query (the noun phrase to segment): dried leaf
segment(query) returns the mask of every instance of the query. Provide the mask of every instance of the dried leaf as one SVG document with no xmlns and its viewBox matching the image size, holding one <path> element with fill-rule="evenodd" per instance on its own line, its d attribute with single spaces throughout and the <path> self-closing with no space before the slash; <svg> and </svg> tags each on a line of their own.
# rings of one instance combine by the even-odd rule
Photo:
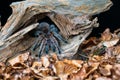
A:
<svg viewBox="0 0 120 80">
<path fill-rule="evenodd" d="M 107 47 L 111 47 L 117 44 L 119 40 L 119 39 L 120 38 L 108 41 L 104 41 L 102 44 Z"/>
<path fill-rule="evenodd" d="M 67 74 L 76 73 L 79 69 L 79 67 L 73 64 L 71 64 L 61 61 L 57 61 L 54 66 L 55 66 L 56 70 L 56 74 L 58 75 L 63 74 Z"/>
<path fill-rule="evenodd" d="M 114 69 L 116 74 L 120 76 L 120 64 L 116 64 L 113 66 L 113 70 Z"/>
<path fill-rule="evenodd" d="M 89 65 L 91 66 L 88 67 L 87 74 L 84 76 L 86 77 L 96 70 L 98 67 L 100 63 L 98 62 L 90 62 Z M 90 67 L 90 71 L 89 69 Z"/>
<path fill-rule="evenodd" d="M 101 35 L 101 39 L 102 41 L 106 41 L 111 40 L 112 36 L 112 33 L 111 33 L 109 28 L 107 28 Z"/>
<path fill-rule="evenodd" d="M 105 65 L 104 67 L 100 67 L 99 69 L 101 74 L 105 76 L 110 76 L 112 74 L 111 71 L 111 70 L 113 66 L 109 64 Z"/>
<path fill-rule="evenodd" d="M 25 52 L 27 53 L 21 54 L 19 55 L 14 58 L 9 60 L 8 62 L 13 66 L 18 63 L 24 63 L 27 59 L 28 61 L 29 53 L 30 52 Z"/>
<path fill-rule="evenodd" d="M 37 69 L 42 67 L 42 62 L 34 61 L 32 65 L 32 69 L 33 68 Z"/>
<path fill-rule="evenodd" d="M 115 46 L 113 51 L 113 55 L 120 55 L 120 46 L 118 45 L 119 46 Z"/>
<path fill-rule="evenodd" d="M 46 56 L 42 57 L 41 56 L 41 61 L 43 65 L 45 68 L 49 67 L 50 63 L 49 58 Z"/>
<path fill-rule="evenodd" d="M 86 76 L 87 72 L 86 73 L 86 69 L 85 65 L 86 67 L 85 63 L 82 68 L 76 73 L 71 74 L 68 80 L 84 80 Z"/>
<path fill-rule="evenodd" d="M 51 62 L 54 62 L 58 61 L 58 57 L 55 52 L 54 54 L 53 52 L 51 59 L 52 57 L 52 60 L 50 59 Z M 54 60 L 55 61 L 53 61 L 53 60 Z"/>
<path fill-rule="evenodd" d="M 86 49 L 86 46 L 89 47 L 93 46 L 98 44 L 98 39 L 96 37 L 93 37 L 89 38 L 89 39 L 84 41 L 81 46 L 85 47 L 83 46 L 85 46 Z"/>
<path fill-rule="evenodd" d="M 81 66 L 83 62 L 82 60 L 71 60 L 65 59 L 62 61 L 68 64 L 75 65 L 77 67 L 81 68 Z"/>
</svg>

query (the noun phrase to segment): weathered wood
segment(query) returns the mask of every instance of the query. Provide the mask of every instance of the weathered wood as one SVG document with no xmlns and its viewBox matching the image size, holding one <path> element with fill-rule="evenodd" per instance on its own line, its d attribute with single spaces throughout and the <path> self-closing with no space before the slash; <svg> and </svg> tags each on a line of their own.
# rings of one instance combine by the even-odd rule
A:
<svg viewBox="0 0 120 80">
<path fill-rule="evenodd" d="M 0 44 L 0 48 L 2 49 L 10 45 L 15 42 L 24 37 L 24 35 L 33 29 L 37 27 L 38 23 L 34 24 L 33 24 L 27 27 L 26 28 L 19 31 L 14 34 L 2 42 Z"/>
<path fill-rule="evenodd" d="M 37 27 L 38 24 L 36 24 L 38 20 L 40 20 L 47 16 L 56 24 L 60 31 L 60 34 L 65 37 L 68 41 L 68 44 L 59 43 L 62 45 L 60 46 L 62 49 L 62 54 L 58 56 L 65 57 L 69 57 L 75 54 L 79 46 L 91 32 L 94 27 L 98 27 L 97 18 L 96 18 L 92 20 L 90 18 L 91 16 L 107 10 L 111 7 L 112 3 L 110 0 L 25 0 L 27 1 L 16 2 L 11 4 L 11 6 L 13 10 L 13 12 L 7 21 L 7 22 L 3 28 L 1 29 L 0 36 L 0 61 L 3 61 L 4 57 L 5 58 L 7 57 L 2 55 L 6 54 L 7 56 L 18 52 L 21 51 L 28 49 L 33 43 L 36 38 L 34 38 L 30 37 L 27 33 L 33 29 Z M 37 53 L 37 51 L 33 52 L 31 53 Z"/>
</svg>

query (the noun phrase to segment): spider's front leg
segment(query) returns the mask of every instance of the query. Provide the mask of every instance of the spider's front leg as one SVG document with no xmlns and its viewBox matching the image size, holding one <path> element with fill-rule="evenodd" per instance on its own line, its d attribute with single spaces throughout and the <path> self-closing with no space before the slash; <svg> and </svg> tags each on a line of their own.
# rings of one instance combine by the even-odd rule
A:
<svg viewBox="0 0 120 80">
<path fill-rule="evenodd" d="M 47 41 L 45 45 L 45 51 L 47 55 L 49 52 L 50 43 L 50 39 L 45 40 Z"/>
<path fill-rule="evenodd" d="M 50 49 L 54 52 L 55 52 L 55 48 L 56 49 L 53 42 L 50 40 Z"/>
<path fill-rule="evenodd" d="M 56 25 L 50 25 L 50 30 L 57 39 L 62 42 L 67 43 L 68 43 L 67 40 L 66 40 L 60 35 L 58 29 L 54 26 Z"/>
</svg>

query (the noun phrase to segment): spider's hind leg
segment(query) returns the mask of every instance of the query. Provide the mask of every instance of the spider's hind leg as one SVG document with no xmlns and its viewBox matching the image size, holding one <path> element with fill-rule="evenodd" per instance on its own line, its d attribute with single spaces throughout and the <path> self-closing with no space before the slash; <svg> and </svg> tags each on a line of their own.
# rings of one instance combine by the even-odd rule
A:
<svg viewBox="0 0 120 80">
<path fill-rule="evenodd" d="M 56 39 L 52 36 L 50 39 L 51 39 L 51 41 L 53 44 L 55 48 L 55 52 L 56 50 L 58 54 L 61 54 L 61 50 L 58 43 Z"/>
<path fill-rule="evenodd" d="M 38 52 L 38 56 L 40 59 L 41 53 L 42 55 L 46 46 L 45 44 L 47 43 L 46 39 L 43 39 L 40 45 L 40 47 Z"/>
<path fill-rule="evenodd" d="M 51 41 L 50 46 L 51 49 L 54 53 L 56 50 L 56 49 L 53 43 Z"/>
<path fill-rule="evenodd" d="M 31 48 L 32 51 L 35 51 L 39 46 L 41 42 L 42 39 L 43 38 L 39 36 L 37 39 L 38 40 L 35 40 L 34 44 Z"/>
<path fill-rule="evenodd" d="M 47 38 L 47 41 L 45 45 L 45 51 L 47 55 L 49 52 L 49 40 Z"/>
</svg>

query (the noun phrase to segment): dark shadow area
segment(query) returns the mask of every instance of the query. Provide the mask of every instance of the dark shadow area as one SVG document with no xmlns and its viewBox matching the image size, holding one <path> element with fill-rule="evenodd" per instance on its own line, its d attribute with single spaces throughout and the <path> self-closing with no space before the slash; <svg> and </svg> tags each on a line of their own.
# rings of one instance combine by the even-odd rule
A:
<svg viewBox="0 0 120 80">
<path fill-rule="evenodd" d="M 100 25 L 98 28 L 94 28 L 94 29 L 90 36 L 98 36 L 99 37 L 102 32 L 107 28 L 110 28 L 111 32 L 112 32 L 117 29 L 120 28 L 120 0 L 112 0 L 113 4 L 113 5 L 108 11 L 98 14 L 92 17 L 98 17 L 98 21 Z"/>
<path fill-rule="evenodd" d="M 25 1 L 23 0 L 0 0 L 0 10 L 1 20 L 1 24 L 3 27 L 9 17 L 12 13 L 12 7 L 11 9 L 10 5 L 12 2 L 21 1 Z"/>
<path fill-rule="evenodd" d="M 55 26 L 55 24 L 50 18 L 46 16 L 47 17 L 45 17 L 42 19 L 38 20 L 39 23 L 44 22 L 46 22 L 51 25 L 52 24 L 54 24 Z"/>
</svg>

